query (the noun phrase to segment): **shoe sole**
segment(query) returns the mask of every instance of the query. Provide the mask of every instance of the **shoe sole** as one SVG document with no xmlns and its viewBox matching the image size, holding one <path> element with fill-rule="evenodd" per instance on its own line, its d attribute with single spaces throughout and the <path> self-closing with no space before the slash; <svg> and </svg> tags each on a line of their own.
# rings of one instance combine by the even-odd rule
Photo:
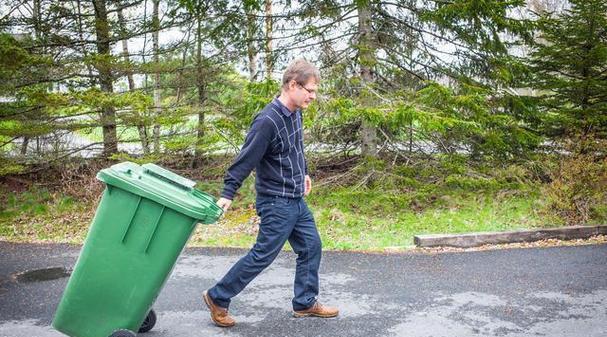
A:
<svg viewBox="0 0 607 337">
<path fill-rule="evenodd" d="M 212 311 L 210 301 L 210 297 L 209 299 L 206 290 L 203 294 L 203 299 L 207 307 L 211 313 L 211 315 L 210 315 L 212 320 L 217 326 L 222 327 L 231 327 L 235 325 L 236 324 L 226 324 L 219 322 L 213 318 Z"/>
<path fill-rule="evenodd" d="M 293 312 L 293 317 L 298 318 L 310 317 L 329 318 L 337 317 L 339 315 L 337 314 L 333 314 L 325 315 L 313 313 L 303 313 Z"/>
</svg>

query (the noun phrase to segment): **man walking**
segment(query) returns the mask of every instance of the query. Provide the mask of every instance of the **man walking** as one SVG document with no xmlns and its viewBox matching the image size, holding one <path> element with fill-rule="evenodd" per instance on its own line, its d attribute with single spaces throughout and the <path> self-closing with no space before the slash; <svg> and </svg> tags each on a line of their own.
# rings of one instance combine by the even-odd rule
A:
<svg viewBox="0 0 607 337">
<path fill-rule="evenodd" d="M 316 67 L 303 59 L 297 59 L 283 73 L 281 94 L 261 110 L 252 123 L 240 153 L 226 173 L 223 192 L 217 203 L 224 211 L 228 210 L 235 194 L 252 170 L 256 169 L 256 210 L 261 219 L 256 243 L 248 253 L 238 261 L 216 285 L 203 293 L 203 299 L 209 308 L 213 322 L 220 327 L 232 327 L 236 321 L 227 313 L 231 299 L 243 290 L 256 276 L 273 262 L 287 240 L 297 255 L 294 286 L 293 313 L 294 317 L 334 317 L 338 315 L 338 309 L 321 305 L 316 298 L 319 291 L 318 271 L 321 258 L 321 242 L 314 219 L 303 198 L 310 193 L 312 187 L 303 151 L 303 137 L 301 109 L 305 109 L 315 98 L 320 76 Z"/>
</svg>

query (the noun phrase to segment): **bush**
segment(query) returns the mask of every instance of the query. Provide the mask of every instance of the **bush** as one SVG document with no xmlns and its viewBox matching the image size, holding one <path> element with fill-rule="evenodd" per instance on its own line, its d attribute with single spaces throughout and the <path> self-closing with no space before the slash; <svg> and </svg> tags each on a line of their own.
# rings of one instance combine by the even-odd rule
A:
<svg viewBox="0 0 607 337">
<path fill-rule="evenodd" d="M 576 154 L 563 159 L 558 167 L 552 174 L 552 181 L 545 189 L 546 196 L 548 201 L 548 210 L 562 219 L 569 225 L 578 225 L 607 220 L 607 210 L 605 206 L 607 202 L 607 160 L 590 154 Z"/>
</svg>

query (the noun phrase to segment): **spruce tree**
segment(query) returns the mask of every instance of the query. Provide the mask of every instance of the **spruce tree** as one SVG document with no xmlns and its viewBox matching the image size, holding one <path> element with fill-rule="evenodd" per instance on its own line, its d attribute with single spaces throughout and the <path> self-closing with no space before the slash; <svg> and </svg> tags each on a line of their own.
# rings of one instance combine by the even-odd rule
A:
<svg viewBox="0 0 607 337">
<path fill-rule="evenodd" d="M 539 93 L 539 105 L 545 115 L 545 131 L 548 135 L 564 140 L 582 141 L 585 145 L 577 148 L 582 151 L 588 145 L 592 146 L 593 142 L 585 143 L 588 139 L 603 140 L 607 138 L 607 0 L 571 0 L 571 7 L 558 16 L 546 14 L 538 21 L 540 33 L 532 57 L 533 71 L 536 76 L 532 85 Z"/>
<path fill-rule="evenodd" d="M 569 8 L 559 15 L 545 14 L 538 21 L 539 32 L 532 58 L 533 71 L 535 80 L 532 86 L 538 91 L 537 99 L 539 110 L 545 117 L 544 130 L 546 134 L 556 140 L 556 144 L 563 147 L 558 167 L 550 173 L 551 182 L 545 192 L 547 196 L 549 209 L 569 224 L 587 223 L 592 220 L 600 222 L 606 218 L 605 205 L 607 200 L 607 164 L 605 160 L 607 144 L 607 0 L 571 0 Z"/>
</svg>

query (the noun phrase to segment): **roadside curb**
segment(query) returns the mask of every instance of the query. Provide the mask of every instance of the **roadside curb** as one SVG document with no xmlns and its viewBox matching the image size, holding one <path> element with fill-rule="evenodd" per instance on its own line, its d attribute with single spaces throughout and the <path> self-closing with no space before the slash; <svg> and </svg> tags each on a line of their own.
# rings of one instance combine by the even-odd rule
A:
<svg viewBox="0 0 607 337">
<path fill-rule="evenodd" d="M 457 234 L 444 234 L 418 235 L 414 236 L 414 242 L 417 247 L 434 247 L 445 246 L 463 248 L 473 247 L 490 244 L 498 244 L 524 242 L 530 242 L 548 239 L 559 239 L 564 240 L 583 239 L 598 235 L 607 235 L 607 225 L 600 225 L 598 226 L 575 226 L 547 229 L 527 230 L 504 232 L 488 232 Z"/>
</svg>

